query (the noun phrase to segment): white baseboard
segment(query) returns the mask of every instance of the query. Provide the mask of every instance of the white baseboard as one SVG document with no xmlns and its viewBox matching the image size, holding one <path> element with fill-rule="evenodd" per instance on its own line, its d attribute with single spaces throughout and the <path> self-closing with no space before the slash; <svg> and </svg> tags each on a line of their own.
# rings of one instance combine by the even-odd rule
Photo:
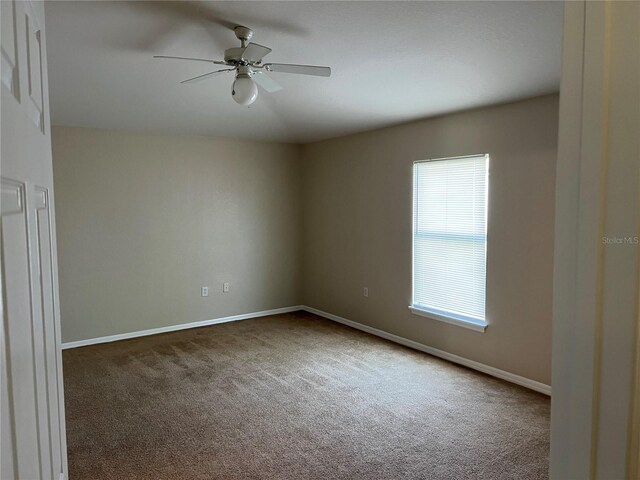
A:
<svg viewBox="0 0 640 480">
<path fill-rule="evenodd" d="M 434 356 L 453 362 L 510 382 L 550 396 L 551 394 L 551 386 L 502 370 L 437 349 L 366 325 L 332 314 L 307 306 L 302 306 L 303 310 L 368 333 Z"/>
<path fill-rule="evenodd" d="M 69 342 L 62 343 L 62 349 L 68 349 L 128 339 L 194 328 L 254 318 L 304 310 L 304 306 L 293 306 L 275 309 L 249 313 L 207 320 L 156 328 L 133 332 Z"/>
<path fill-rule="evenodd" d="M 336 315 L 303 305 L 294 306 L 237 315 L 195 322 L 120 334 L 70 342 L 62 343 L 62 349 L 68 349 L 158 334 L 212 325 L 303 310 L 308 312 L 394 342 L 473 369 L 510 382 L 517 384 L 547 395 L 551 395 L 551 386 L 459 356 L 377 329 Z"/>
</svg>

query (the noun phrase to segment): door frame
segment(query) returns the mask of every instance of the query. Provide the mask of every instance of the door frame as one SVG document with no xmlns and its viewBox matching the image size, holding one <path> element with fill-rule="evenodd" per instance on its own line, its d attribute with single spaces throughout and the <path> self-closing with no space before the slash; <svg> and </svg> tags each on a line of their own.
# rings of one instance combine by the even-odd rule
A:
<svg viewBox="0 0 640 480">
<path fill-rule="evenodd" d="M 564 36 L 556 194 L 556 222 L 555 231 L 551 443 L 550 473 L 552 479 L 638 478 L 640 398 L 640 344 L 638 321 L 639 276 L 640 144 L 637 133 L 640 129 L 640 35 L 640 4 L 636 2 L 592 2 L 583 1 L 565 2 Z"/>
</svg>

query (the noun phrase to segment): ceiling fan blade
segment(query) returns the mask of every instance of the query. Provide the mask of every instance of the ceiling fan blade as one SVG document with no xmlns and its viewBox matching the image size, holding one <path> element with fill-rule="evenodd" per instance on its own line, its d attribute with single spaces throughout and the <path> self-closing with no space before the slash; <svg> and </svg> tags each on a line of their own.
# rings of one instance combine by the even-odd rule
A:
<svg viewBox="0 0 640 480">
<path fill-rule="evenodd" d="M 249 43 L 246 47 L 242 54 L 243 59 L 249 62 L 255 63 L 259 61 L 273 50 L 269 48 L 255 43 Z"/>
<path fill-rule="evenodd" d="M 201 75 L 184 80 L 179 83 L 195 83 L 212 77 L 217 74 L 224 72 L 234 71 L 236 69 L 232 68 L 230 69 L 224 69 L 211 72 Z"/>
<path fill-rule="evenodd" d="M 270 77 L 263 72 L 259 70 L 254 70 L 254 74 L 252 78 L 255 82 L 267 92 L 272 93 L 283 89 L 283 87 Z"/>
<path fill-rule="evenodd" d="M 163 55 L 154 55 L 153 58 L 170 59 L 186 60 L 195 61 L 205 62 L 210 63 L 222 65 L 227 65 L 226 62 L 207 59 L 188 57 L 171 56 Z"/>
<path fill-rule="evenodd" d="M 263 65 L 267 71 L 273 72 L 277 72 L 299 74 L 327 77 L 331 76 L 331 68 L 322 66 L 296 65 L 292 64 L 268 63 Z"/>
</svg>

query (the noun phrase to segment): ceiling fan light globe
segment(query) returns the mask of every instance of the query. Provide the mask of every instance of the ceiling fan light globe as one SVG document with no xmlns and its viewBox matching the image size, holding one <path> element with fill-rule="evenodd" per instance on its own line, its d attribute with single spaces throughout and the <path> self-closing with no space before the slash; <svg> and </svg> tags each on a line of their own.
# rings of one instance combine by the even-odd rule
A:
<svg viewBox="0 0 640 480">
<path fill-rule="evenodd" d="M 258 88 L 254 81 L 248 76 L 239 76 L 235 80 L 232 86 L 232 97 L 239 105 L 250 105 L 255 101 L 258 95 Z"/>
</svg>

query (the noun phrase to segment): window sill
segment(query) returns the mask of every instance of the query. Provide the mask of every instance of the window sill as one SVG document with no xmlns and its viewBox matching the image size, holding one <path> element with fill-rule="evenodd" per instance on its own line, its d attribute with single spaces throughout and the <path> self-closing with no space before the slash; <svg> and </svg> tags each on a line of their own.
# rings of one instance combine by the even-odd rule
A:
<svg viewBox="0 0 640 480">
<path fill-rule="evenodd" d="M 409 307 L 408 307 L 413 314 L 440 321 L 465 328 L 484 333 L 488 325 L 486 322 L 480 321 L 476 321 L 464 320 L 436 313 L 410 305 Z"/>
</svg>

